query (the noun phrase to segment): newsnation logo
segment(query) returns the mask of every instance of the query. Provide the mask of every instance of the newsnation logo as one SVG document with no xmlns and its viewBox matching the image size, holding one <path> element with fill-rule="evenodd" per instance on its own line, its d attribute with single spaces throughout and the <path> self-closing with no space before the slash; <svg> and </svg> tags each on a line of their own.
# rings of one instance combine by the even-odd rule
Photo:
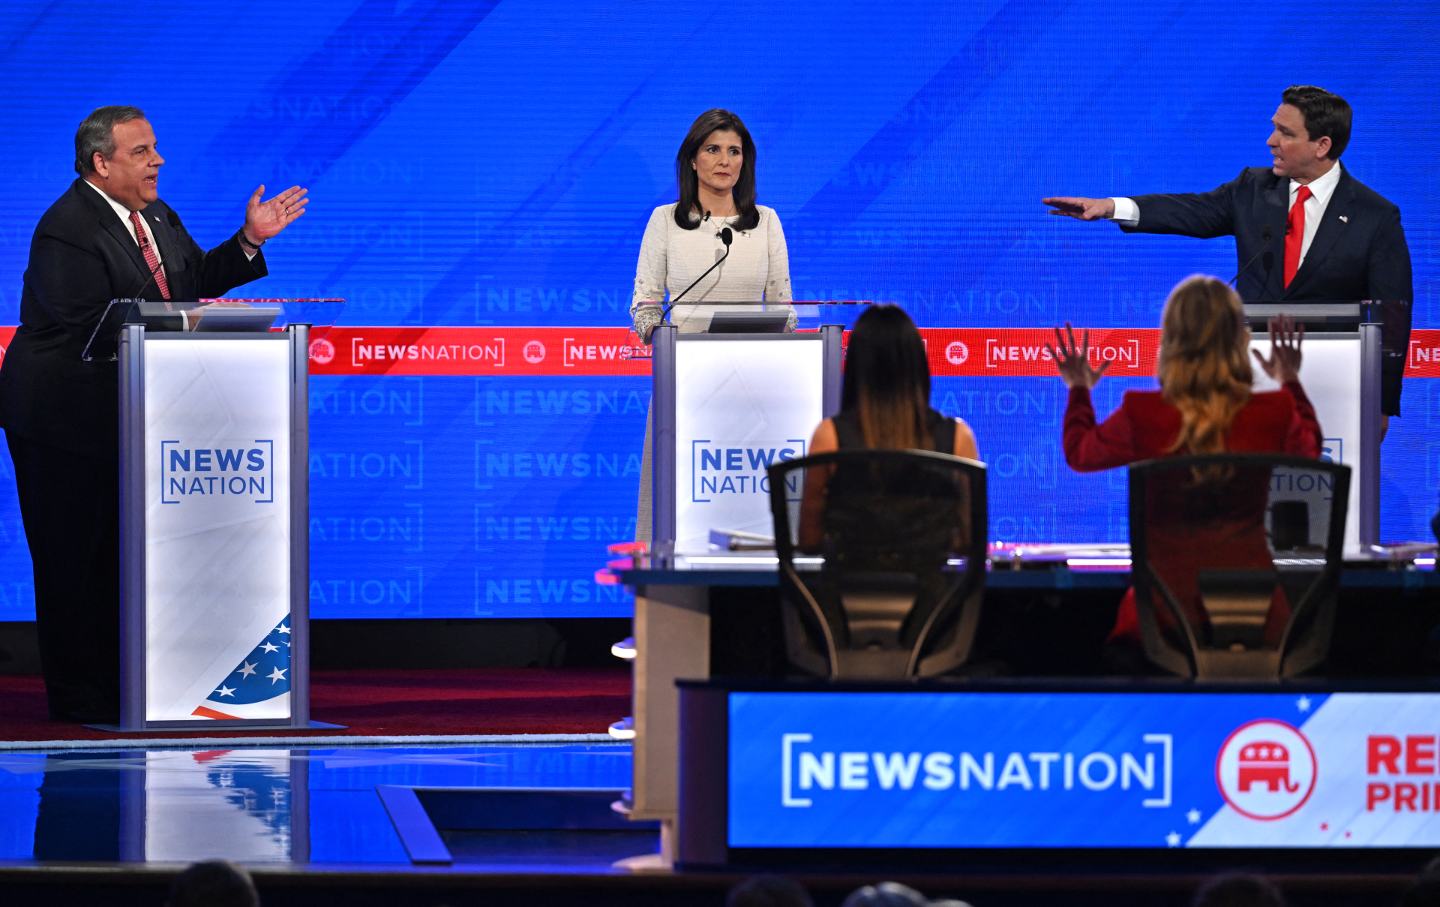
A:
<svg viewBox="0 0 1440 907">
<path fill-rule="evenodd" d="M 807 443 L 804 439 L 792 438 L 769 443 L 731 444 L 710 439 L 697 439 L 692 442 L 692 503 L 708 503 L 717 498 L 742 495 L 769 495 L 770 485 L 766 471 L 771 465 L 805 457 Z M 800 492 L 799 474 L 791 474 L 786 481 L 787 500 L 798 500 Z"/>
<path fill-rule="evenodd" d="M 1133 792 L 1143 808 L 1165 808 L 1171 806 L 1173 783 L 1173 736 L 1168 734 L 1143 734 L 1136 748 L 1117 752 L 1098 751 L 910 751 L 834 750 L 817 745 L 811 733 L 782 734 L 782 807 L 807 808 L 814 805 L 814 798 L 829 793 L 852 791 L 962 791 L 976 793 L 1012 790 L 1044 794 L 1051 791 Z"/>
<path fill-rule="evenodd" d="M 167 504 L 177 504 L 192 499 L 243 498 L 256 503 L 274 503 L 274 439 L 258 439 L 246 445 L 225 447 L 187 445 L 178 440 L 165 440 L 160 443 L 161 473 L 161 502 Z"/>
</svg>

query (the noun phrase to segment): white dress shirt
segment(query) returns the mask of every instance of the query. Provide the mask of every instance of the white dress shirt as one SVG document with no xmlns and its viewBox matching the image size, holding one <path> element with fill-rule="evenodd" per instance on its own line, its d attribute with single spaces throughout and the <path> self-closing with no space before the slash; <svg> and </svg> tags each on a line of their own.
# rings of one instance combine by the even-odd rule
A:
<svg viewBox="0 0 1440 907">
<path fill-rule="evenodd" d="M 130 217 L 130 209 L 114 199 L 89 180 L 85 180 L 86 184 L 96 191 L 108 204 L 116 214 L 134 241 L 138 243 L 133 222 Z M 163 259 L 159 245 L 155 241 L 154 234 L 149 222 L 142 211 L 140 220 L 144 227 L 148 241 L 163 269 Z"/>
</svg>

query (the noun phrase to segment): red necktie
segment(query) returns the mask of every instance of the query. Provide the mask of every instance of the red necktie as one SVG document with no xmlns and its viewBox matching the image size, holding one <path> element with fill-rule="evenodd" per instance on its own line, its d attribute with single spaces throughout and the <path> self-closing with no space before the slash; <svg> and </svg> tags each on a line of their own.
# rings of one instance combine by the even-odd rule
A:
<svg viewBox="0 0 1440 907">
<path fill-rule="evenodd" d="M 1296 193 L 1296 200 L 1289 212 L 1284 252 L 1284 286 L 1288 288 L 1299 267 L 1305 231 L 1305 218 L 1304 203 L 1313 195 L 1308 186 L 1301 186 Z"/>
<path fill-rule="evenodd" d="M 135 231 L 137 242 L 143 257 L 152 275 L 163 299 L 167 300 L 171 298 L 167 278 L 156 253 L 144 228 L 139 212 L 131 210 L 130 219 Z"/>
</svg>

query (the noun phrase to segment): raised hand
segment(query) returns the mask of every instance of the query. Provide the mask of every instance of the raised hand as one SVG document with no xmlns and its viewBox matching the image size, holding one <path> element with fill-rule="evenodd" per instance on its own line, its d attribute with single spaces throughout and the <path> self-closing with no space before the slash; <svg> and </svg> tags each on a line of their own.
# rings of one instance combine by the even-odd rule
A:
<svg viewBox="0 0 1440 907">
<path fill-rule="evenodd" d="M 1301 347 L 1304 334 L 1303 324 L 1297 325 L 1290 316 L 1281 314 L 1268 319 L 1268 328 L 1271 341 L 1271 355 L 1267 358 L 1262 356 L 1258 350 L 1251 350 L 1255 360 L 1269 377 L 1282 384 L 1297 380 L 1302 360 Z"/>
<path fill-rule="evenodd" d="M 1088 358 L 1089 343 L 1088 329 L 1083 332 L 1081 341 L 1077 345 L 1071 324 L 1066 322 L 1064 336 L 1059 328 L 1055 328 L 1056 344 L 1054 348 L 1047 344 L 1046 348 L 1056 363 L 1059 374 L 1066 386 L 1070 388 L 1078 387 L 1089 388 L 1094 386 L 1110 365 L 1110 360 L 1103 361 L 1098 369 L 1091 368 Z"/>
<path fill-rule="evenodd" d="M 267 201 L 261 202 L 265 187 L 262 183 L 247 202 L 245 223 L 243 229 L 246 238 L 254 245 L 258 245 L 277 235 L 303 214 L 308 203 L 308 189 L 298 186 L 293 186 Z"/>
<path fill-rule="evenodd" d="M 1047 197 L 1041 201 L 1052 208 L 1048 214 L 1070 217 L 1087 221 L 1110 218 L 1114 213 L 1115 208 L 1114 201 L 1108 198 L 1062 197 Z"/>
</svg>

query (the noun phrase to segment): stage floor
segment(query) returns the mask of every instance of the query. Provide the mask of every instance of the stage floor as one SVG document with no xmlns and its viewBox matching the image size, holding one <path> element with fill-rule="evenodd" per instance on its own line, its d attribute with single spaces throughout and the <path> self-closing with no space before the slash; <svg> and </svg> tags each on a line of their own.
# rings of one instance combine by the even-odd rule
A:
<svg viewBox="0 0 1440 907">
<path fill-rule="evenodd" d="M 262 741 L 258 745 L 0 752 L 0 860 L 10 867 L 71 863 L 173 866 L 220 856 L 251 867 L 308 871 L 414 869 L 548 873 L 610 873 L 616 860 L 659 850 L 655 826 L 629 824 L 610 808 L 631 783 L 630 745 L 598 742 L 425 746 L 275 746 Z"/>
<path fill-rule="evenodd" d="M 0 751 L 0 898 L 7 906 L 71 904 L 77 898 L 124 907 L 160 904 L 175 872 L 192 861 L 222 857 L 248 867 L 267 907 L 340 904 L 350 907 L 429 907 L 444 903 L 595 905 L 718 907 L 743 872 L 685 872 L 658 868 L 659 833 L 653 825 L 628 822 L 610 807 L 631 784 L 631 745 L 578 736 L 567 742 L 473 742 L 423 746 L 388 743 L 278 745 L 275 740 L 209 741 L 206 746 L 79 743 L 79 748 L 18 748 Z M 1214 866 L 1146 867 L 1147 860 L 1063 869 L 1041 854 L 1020 867 L 957 865 L 917 872 L 882 872 L 857 866 L 796 872 L 821 907 L 838 904 L 856 886 L 896 876 L 934 895 L 961 895 L 984 907 L 1098 907 L 1120 902 L 1139 906 L 1181 903 Z M 1392 903 L 1415 870 L 1375 873 L 1354 866 L 1279 875 L 1296 906 Z"/>
</svg>

